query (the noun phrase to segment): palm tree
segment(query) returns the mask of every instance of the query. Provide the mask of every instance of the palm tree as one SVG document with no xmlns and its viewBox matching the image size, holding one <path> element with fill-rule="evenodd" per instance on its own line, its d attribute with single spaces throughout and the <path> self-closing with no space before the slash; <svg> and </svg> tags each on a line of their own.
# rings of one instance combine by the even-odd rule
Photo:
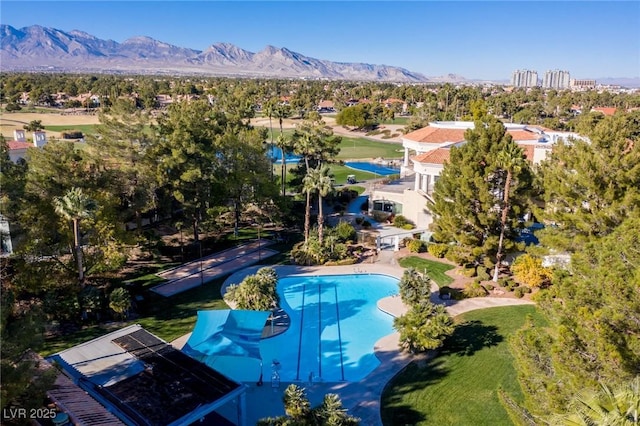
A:
<svg viewBox="0 0 640 426">
<path fill-rule="evenodd" d="M 274 115 L 275 103 L 275 99 L 269 99 L 264 103 L 263 108 L 263 114 L 268 116 L 269 120 L 270 136 L 270 150 L 271 150 L 270 154 L 273 160 L 274 154 L 274 136 L 272 123 L 272 119 Z M 273 178 L 273 172 L 272 175 Z"/>
<path fill-rule="evenodd" d="M 503 201 L 503 205 L 501 217 L 501 228 L 496 259 L 496 263 L 493 278 L 494 283 L 498 281 L 499 268 L 503 255 L 503 247 L 505 230 L 510 207 L 509 203 L 510 189 L 514 174 L 518 174 L 526 164 L 524 158 L 522 149 L 516 143 L 510 143 L 497 155 L 497 166 L 507 173 L 504 186 Z"/>
<path fill-rule="evenodd" d="M 126 320 L 127 312 L 131 305 L 130 296 L 127 290 L 121 287 L 115 289 L 110 295 L 110 300 L 109 307 L 114 311 L 120 315 Z"/>
<path fill-rule="evenodd" d="M 283 133 L 283 120 L 291 115 L 291 110 L 289 106 L 281 103 L 275 103 L 273 106 L 273 112 L 272 110 L 273 117 L 278 118 L 280 130 L 280 134 L 278 137 L 278 144 L 281 150 L 282 160 L 282 168 L 281 172 L 282 180 L 282 196 L 285 197 L 286 193 L 286 169 L 285 152 L 288 147 L 288 142 L 286 138 Z"/>
<path fill-rule="evenodd" d="M 640 375 L 624 385 L 614 389 L 601 383 L 598 392 L 581 395 L 574 400 L 572 406 L 572 412 L 565 415 L 557 415 L 552 419 L 552 423 L 565 426 L 583 426 L 600 425 L 613 426 L 640 425 Z"/>
<path fill-rule="evenodd" d="M 316 174 L 316 169 L 311 169 L 313 170 L 308 171 L 303 180 L 303 191 L 306 195 L 305 216 L 304 230 L 305 242 L 305 246 L 307 245 L 309 237 L 310 227 L 310 216 L 311 194 L 316 191 L 316 183 L 317 179 Z"/>
<path fill-rule="evenodd" d="M 286 195 L 286 178 L 287 174 L 286 161 L 285 157 L 287 149 L 289 149 L 290 142 L 282 132 L 277 139 L 277 144 L 281 151 L 281 189 L 283 199 Z"/>
<path fill-rule="evenodd" d="M 83 192 L 81 188 L 74 187 L 68 191 L 64 196 L 54 198 L 53 203 L 56 213 L 65 219 L 71 222 L 74 236 L 74 255 L 76 259 L 78 270 L 78 274 L 79 282 L 84 286 L 84 276 L 83 255 L 81 245 L 80 220 L 90 218 L 93 214 L 96 208 L 95 201 L 91 199 Z"/>
<path fill-rule="evenodd" d="M 318 191 L 318 202 L 319 206 L 318 213 L 318 236 L 320 245 L 324 244 L 323 243 L 324 218 L 323 213 L 323 198 L 330 194 L 333 190 L 333 182 L 331 176 L 330 170 L 328 166 L 319 166 L 317 170 L 316 190 Z"/>
<path fill-rule="evenodd" d="M 324 396 L 322 404 L 317 409 L 317 414 L 321 423 L 321 424 L 329 426 L 340 426 L 355 425 L 359 424 L 359 419 L 349 415 L 344 407 L 340 398 L 337 394 L 329 393 Z"/>
<path fill-rule="evenodd" d="M 310 403 L 307 397 L 304 389 L 294 384 L 290 384 L 285 390 L 283 398 L 285 409 L 285 413 L 295 421 L 303 420 L 310 412 Z"/>
</svg>

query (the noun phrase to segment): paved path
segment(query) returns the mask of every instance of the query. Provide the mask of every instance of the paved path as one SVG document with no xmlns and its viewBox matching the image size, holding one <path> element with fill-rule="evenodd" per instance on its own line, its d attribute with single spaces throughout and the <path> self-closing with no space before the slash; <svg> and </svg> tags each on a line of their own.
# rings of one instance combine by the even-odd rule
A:
<svg viewBox="0 0 640 426">
<path fill-rule="evenodd" d="M 399 350 L 399 333 L 393 333 L 378 340 L 374 346 L 374 352 L 380 361 L 380 365 L 364 379 L 358 382 L 318 383 L 297 382 L 296 384 L 305 388 L 310 401 L 313 406 L 320 404 L 325 393 L 337 393 L 350 414 L 359 417 L 363 426 L 383 426 L 380 414 L 380 398 L 386 384 L 412 361 L 426 356 L 408 354 Z M 272 388 L 269 379 L 269 365 L 264 366 L 264 386 L 258 386 L 254 383 L 244 383 L 247 387 L 247 424 L 255 424 L 259 419 L 269 416 L 283 415 L 282 393 L 289 383 L 281 383 L 278 388 Z M 352 274 L 357 273 L 367 274 L 371 273 L 384 274 L 400 278 L 405 270 L 392 262 L 387 263 L 361 264 L 349 266 L 274 266 L 279 277 L 291 276 Z M 432 301 L 447 305 L 447 311 L 453 316 L 475 309 L 531 303 L 520 299 L 498 298 L 490 298 L 466 299 L 462 301 L 442 301 L 432 292 Z M 380 300 L 377 307 L 395 317 L 407 311 L 399 296 L 392 296 Z M 253 266 L 234 273 L 224 283 L 222 289 L 223 295 L 228 285 L 240 283 L 245 276 L 255 273 L 260 266 Z M 180 349 L 189 336 L 185 336 L 172 343 Z M 232 409 L 228 414 L 235 415 Z M 437 289 L 436 285 L 432 291 Z"/>
<path fill-rule="evenodd" d="M 254 264 L 261 260 L 279 253 L 265 247 L 273 243 L 268 240 L 261 240 L 252 242 L 199 259 L 156 274 L 168 281 L 153 287 L 152 291 L 163 296 L 168 297 L 201 285 L 214 279 Z"/>
</svg>

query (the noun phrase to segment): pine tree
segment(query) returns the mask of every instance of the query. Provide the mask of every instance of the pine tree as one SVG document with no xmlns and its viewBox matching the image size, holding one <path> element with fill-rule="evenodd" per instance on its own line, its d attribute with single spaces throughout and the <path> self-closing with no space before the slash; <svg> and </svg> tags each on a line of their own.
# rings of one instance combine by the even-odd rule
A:
<svg viewBox="0 0 640 426">
<path fill-rule="evenodd" d="M 496 253 L 501 229 L 505 229 L 509 238 L 517 226 L 517 220 L 524 212 L 528 204 L 528 195 L 531 189 L 531 173 L 527 164 L 518 170 L 513 170 L 510 188 L 508 216 L 505 226 L 501 227 L 501 207 L 503 203 L 506 176 L 499 167 L 499 154 L 504 151 L 511 152 L 516 150 L 517 146 L 502 124 L 494 118 L 485 117 L 484 121 L 477 121 L 474 129 L 469 129 L 465 134 L 466 143 L 460 146 L 451 148 L 450 161 L 445 166 L 435 186 L 433 203 L 428 204 L 434 216 L 434 238 L 441 242 L 453 242 L 474 253 L 475 257 Z M 506 248 L 510 247 L 508 238 L 505 243 Z"/>
</svg>

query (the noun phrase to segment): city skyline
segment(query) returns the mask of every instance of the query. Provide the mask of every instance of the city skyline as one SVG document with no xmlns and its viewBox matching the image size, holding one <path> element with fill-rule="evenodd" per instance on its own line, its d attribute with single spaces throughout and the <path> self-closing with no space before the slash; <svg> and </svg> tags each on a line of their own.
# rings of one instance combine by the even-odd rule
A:
<svg viewBox="0 0 640 426">
<path fill-rule="evenodd" d="M 80 30 L 100 38 L 122 42 L 135 36 L 146 36 L 181 47 L 202 50 L 217 42 L 227 42 L 256 53 L 268 45 L 287 48 L 310 57 L 339 62 L 358 62 L 402 67 L 429 77 L 456 74 L 469 79 L 508 80 L 515 69 L 566 70 L 575 78 L 640 77 L 640 2 L 630 1 L 606 2 L 497 2 L 436 2 L 424 1 L 389 2 L 367 1 L 342 2 L 326 1 L 273 2 L 171 1 L 23 1 L 3 0 L 0 4 L 0 22 L 18 28 L 33 25 L 51 27 L 65 31 Z"/>
</svg>

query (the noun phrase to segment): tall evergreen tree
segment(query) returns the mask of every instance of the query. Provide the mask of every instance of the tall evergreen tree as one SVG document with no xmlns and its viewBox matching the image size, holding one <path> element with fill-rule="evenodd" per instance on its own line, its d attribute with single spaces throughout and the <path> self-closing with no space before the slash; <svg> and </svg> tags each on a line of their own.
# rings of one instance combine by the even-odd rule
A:
<svg viewBox="0 0 640 426">
<path fill-rule="evenodd" d="M 636 214 L 640 209 L 640 123 L 639 114 L 621 114 L 613 117 L 607 117 L 594 124 L 592 128 L 585 131 L 590 140 L 575 140 L 567 144 L 556 144 L 549 159 L 541 164 L 541 180 L 544 191 L 544 209 L 536 213 L 539 218 L 554 225 L 545 229 L 541 234 L 541 242 L 546 246 L 561 251 L 577 251 L 592 237 L 601 237 L 610 233 L 628 217 Z"/>
<path fill-rule="evenodd" d="M 453 242 L 474 253 L 474 257 L 496 253 L 501 226 L 500 215 L 505 182 L 498 163 L 499 153 L 503 151 L 514 152 L 517 147 L 501 122 L 491 117 L 485 117 L 484 121 L 477 121 L 474 129 L 469 129 L 465 134 L 466 143 L 459 147 L 451 147 L 450 160 L 445 166 L 435 186 L 433 200 L 428 205 L 434 216 L 434 239 L 443 242 Z M 505 228 L 514 231 L 517 227 L 517 220 L 524 212 L 527 207 L 531 181 L 530 169 L 525 166 L 512 175 L 512 180 L 515 184 L 509 187 L 509 197 L 508 222 Z"/>
<path fill-rule="evenodd" d="M 572 255 L 570 272 L 557 272 L 549 289 L 542 292 L 538 298 L 539 305 L 549 322 L 548 328 L 537 328 L 530 325 L 516 334 L 511 344 L 516 360 L 521 385 L 526 397 L 527 407 L 534 414 L 543 415 L 555 412 L 566 412 L 571 398 L 586 389 L 596 389 L 599 381 L 614 387 L 632 379 L 640 374 L 640 290 L 640 215 L 636 212 L 633 217 L 627 219 L 609 235 L 601 238 L 591 237 L 581 250 Z"/>
</svg>

